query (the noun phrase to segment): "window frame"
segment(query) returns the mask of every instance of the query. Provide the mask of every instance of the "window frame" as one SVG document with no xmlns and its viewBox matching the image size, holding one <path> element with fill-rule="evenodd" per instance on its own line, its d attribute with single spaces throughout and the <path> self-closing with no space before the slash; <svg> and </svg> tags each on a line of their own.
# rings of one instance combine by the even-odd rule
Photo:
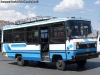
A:
<svg viewBox="0 0 100 75">
<path fill-rule="evenodd" d="M 30 26 L 18 28 L 10 29 L 8 30 L 12 30 L 12 42 L 9 43 L 20 43 L 33 44 L 40 44 L 40 27 L 50 26 L 49 27 L 49 32 L 48 36 L 49 34 L 48 40 L 49 44 L 65 44 L 66 40 L 66 28 L 65 24 L 66 26 L 65 21 L 61 21 L 59 22 L 51 23 L 45 24 L 41 24 L 37 26 Z M 51 42 L 51 37 L 52 39 L 51 35 L 52 36 L 51 28 L 55 26 L 53 25 L 57 25 L 58 24 L 62 24 L 63 28 L 63 33 L 64 31 L 63 35 L 64 33 L 64 39 L 63 37 L 64 41 L 62 42 Z M 38 39 L 37 37 L 38 41 L 39 42 L 35 42 L 29 43 L 27 41 L 27 28 L 30 27 L 34 27 L 32 28 L 37 27 L 37 30 L 32 30 L 34 31 L 38 31 Z M 24 31 L 24 41 L 23 42 L 21 41 L 17 41 L 19 42 L 15 41 L 14 40 L 14 34 L 15 36 L 14 31 L 16 29 L 22 29 L 20 28 L 24 29 L 23 33 Z M 4 42 L 4 39 L 3 40 L 4 43 L 8 43 L 9 42 Z M 59 27 L 57 26 L 56 26 L 57 28 Z M 3 37 L 4 37 L 4 33 L 5 34 L 4 32 Z M 2 30 L 5 31 L 7 30 Z"/>
<path fill-rule="evenodd" d="M 50 40 L 50 44 L 65 44 L 66 41 L 66 28 L 65 28 L 65 21 L 57 22 L 50 25 L 50 39 L 49 40 Z M 62 23 L 62 26 L 63 26 L 63 34 L 64 34 L 64 38 L 63 38 L 64 41 L 63 42 L 57 42 L 57 41 L 55 41 L 53 42 L 53 41 L 51 41 L 52 40 L 52 28 L 53 26 L 56 26 L 55 28 L 60 28 L 55 25 L 58 24 Z M 58 34 L 58 31 L 57 31 L 57 34 Z M 61 37 L 60 39 L 62 39 Z M 59 39 L 59 38 L 58 38 Z"/>
<path fill-rule="evenodd" d="M 8 29 L 10 30 L 3 30 L 3 43 L 12 43 L 13 41 L 13 34 L 12 29 Z M 11 38 L 12 38 L 11 41 L 7 42 L 9 41 L 5 41 L 5 35 L 9 34 L 10 33 L 5 33 L 5 31 L 11 31 L 11 35 L 12 33 Z M 7 38 L 7 40 L 8 40 L 8 39 Z"/>
<path fill-rule="evenodd" d="M 24 43 L 25 41 L 25 28 L 24 27 L 20 28 L 12 29 L 13 33 L 13 37 L 12 35 L 13 39 L 13 43 Z M 23 39 L 24 40 L 20 41 L 21 40 L 15 41 L 15 35 L 16 33 L 20 35 L 20 33 L 23 33 Z M 15 31 L 19 29 L 23 29 L 23 32 L 17 32 L 19 31 L 15 32 Z M 19 35 L 19 37 L 20 37 L 20 36 Z"/>
<path fill-rule="evenodd" d="M 39 42 L 39 35 L 40 37 L 39 33 L 40 35 L 39 30 L 39 26 L 28 26 L 30 27 L 25 27 L 25 31 L 26 43 L 29 44 L 39 44 L 40 40 Z M 37 38 L 38 42 L 32 42 L 34 41 L 30 42 L 27 41 L 28 39 L 27 40 L 28 36 L 27 38 L 28 34 L 26 33 L 31 32 L 32 32 L 32 35 L 34 31 L 38 31 L 38 35 Z M 37 30 L 27 31 L 27 28 L 31 27 L 29 28 L 33 27 L 33 28 L 37 27 Z M 33 39 L 33 34 L 32 37 Z"/>
</svg>

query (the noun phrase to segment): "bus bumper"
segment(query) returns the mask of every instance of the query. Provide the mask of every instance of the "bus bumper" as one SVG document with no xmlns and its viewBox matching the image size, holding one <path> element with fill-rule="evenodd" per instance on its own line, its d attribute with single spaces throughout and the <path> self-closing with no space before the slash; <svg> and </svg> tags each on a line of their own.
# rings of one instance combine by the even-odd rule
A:
<svg viewBox="0 0 100 75">
<path fill-rule="evenodd" d="M 95 58 L 99 57 L 99 53 L 87 53 L 85 54 L 81 54 L 74 56 L 72 56 L 72 60 L 76 61 L 89 59 L 94 58 Z"/>
</svg>

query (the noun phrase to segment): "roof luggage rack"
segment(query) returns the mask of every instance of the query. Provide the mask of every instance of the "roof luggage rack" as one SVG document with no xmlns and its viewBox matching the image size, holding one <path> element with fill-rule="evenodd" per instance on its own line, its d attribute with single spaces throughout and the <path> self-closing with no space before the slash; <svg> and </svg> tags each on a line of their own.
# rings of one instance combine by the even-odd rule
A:
<svg viewBox="0 0 100 75">
<path fill-rule="evenodd" d="M 57 18 L 57 17 L 45 16 L 35 16 L 37 17 L 33 17 L 20 20 L 15 21 L 15 23 L 16 25 L 28 23 L 41 21 L 53 19 Z"/>
</svg>

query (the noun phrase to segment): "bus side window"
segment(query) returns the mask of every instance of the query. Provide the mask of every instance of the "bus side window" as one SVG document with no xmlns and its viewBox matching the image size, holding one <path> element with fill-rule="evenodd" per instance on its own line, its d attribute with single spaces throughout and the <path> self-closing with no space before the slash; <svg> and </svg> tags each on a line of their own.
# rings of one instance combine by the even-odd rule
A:
<svg viewBox="0 0 100 75">
<path fill-rule="evenodd" d="M 17 34 L 15 34 L 15 41 L 19 41 L 19 35 Z"/>
<path fill-rule="evenodd" d="M 33 42 L 38 42 L 39 34 L 37 30 L 35 31 L 33 31 Z"/>
<path fill-rule="evenodd" d="M 13 36 L 14 39 L 12 40 L 15 42 L 24 42 L 25 40 L 24 34 L 25 36 L 24 32 L 25 32 L 24 28 L 17 28 L 19 29 L 14 29 L 13 32 L 14 33 Z"/>
<path fill-rule="evenodd" d="M 26 38 L 27 43 L 30 43 L 28 44 L 33 43 L 38 43 L 39 41 L 39 33 L 38 26 L 34 27 L 36 26 L 31 26 L 33 27 L 27 27 L 26 29 L 26 33 L 27 35 L 26 36 L 27 40 Z"/>
<path fill-rule="evenodd" d="M 7 43 L 11 43 L 12 41 L 12 30 L 5 30 L 4 33 L 4 37 L 3 41 Z"/>
<path fill-rule="evenodd" d="M 30 43 L 31 43 L 33 38 L 32 33 L 33 32 L 29 32 L 27 35 L 27 42 Z"/>
<path fill-rule="evenodd" d="M 51 43 L 63 43 L 65 38 L 64 31 L 64 27 L 63 23 L 56 23 L 58 24 L 51 25 L 51 35 L 50 39 Z"/>
</svg>

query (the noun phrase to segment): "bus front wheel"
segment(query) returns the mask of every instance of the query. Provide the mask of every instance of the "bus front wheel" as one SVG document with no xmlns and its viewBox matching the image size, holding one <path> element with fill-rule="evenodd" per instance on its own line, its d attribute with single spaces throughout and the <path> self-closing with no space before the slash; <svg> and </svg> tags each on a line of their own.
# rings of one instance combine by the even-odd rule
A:
<svg viewBox="0 0 100 75">
<path fill-rule="evenodd" d="M 28 65 L 28 61 L 27 60 L 23 60 L 22 56 L 17 56 L 17 62 L 19 66 L 24 66 Z"/>
<path fill-rule="evenodd" d="M 56 65 L 56 66 L 58 70 L 62 70 L 62 71 L 66 70 L 67 63 L 65 61 L 61 60 L 57 60 Z"/>
</svg>

